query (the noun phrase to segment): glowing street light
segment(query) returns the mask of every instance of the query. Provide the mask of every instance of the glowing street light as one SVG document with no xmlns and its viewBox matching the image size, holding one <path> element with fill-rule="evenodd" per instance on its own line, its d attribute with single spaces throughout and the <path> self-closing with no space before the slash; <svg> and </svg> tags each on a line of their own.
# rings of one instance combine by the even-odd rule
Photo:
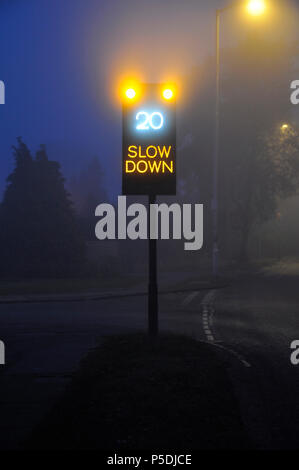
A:
<svg viewBox="0 0 299 470">
<path fill-rule="evenodd" d="M 247 9 L 248 13 L 254 16 L 259 16 L 263 14 L 265 14 L 264 13 L 266 9 L 266 5 L 264 1 L 262 0 L 251 0 L 247 5 Z"/>
<path fill-rule="evenodd" d="M 283 124 L 282 124 L 280 129 L 281 129 L 282 132 L 284 132 L 288 130 L 290 126 L 288 125 L 290 124 L 285 123 Z"/>
</svg>

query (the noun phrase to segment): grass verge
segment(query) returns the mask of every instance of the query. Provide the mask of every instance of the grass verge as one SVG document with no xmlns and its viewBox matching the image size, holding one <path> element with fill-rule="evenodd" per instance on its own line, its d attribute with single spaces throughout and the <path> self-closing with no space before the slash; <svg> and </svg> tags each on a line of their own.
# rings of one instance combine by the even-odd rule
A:
<svg viewBox="0 0 299 470">
<path fill-rule="evenodd" d="M 61 400 L 34 432 L 25 448 L 41 450 L 82 450 L 87 449 L 106 450 L 189 449 L 248 449 L 250 445 L 242 425 L 236 401 L 223 363 L 211 346 L 188 338 L 169 335 L 162 336 L 153 342 L 143 334 L 136 335 L 113 337 L 107 339 L 83 361 L 81 367 Z"/>
</svg>

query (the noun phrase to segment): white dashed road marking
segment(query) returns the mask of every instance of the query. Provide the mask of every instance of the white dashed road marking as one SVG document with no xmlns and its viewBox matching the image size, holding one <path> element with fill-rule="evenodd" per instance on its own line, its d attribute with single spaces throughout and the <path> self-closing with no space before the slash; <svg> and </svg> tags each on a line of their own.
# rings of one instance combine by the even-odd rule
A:
<svg viewBox="0 0 299 470">
<path fill-rule="evenodd" d="M 215 336 L 212 330 L 213 316 L 215 312 L 214 304 L 214 300 L 216 295 L 216 291 L 212 290 L 206 294 L 201 303 L 202 311 L 202 320 L 203 328 L 207 341 L 214 344 L 215 346 L 224 350 L 236 357 L 245 367 L 249 368 L 251 365 L 243 356 L 232 349 L 225 346 L 219 344 L 219 342 L 215 343 Z"/>
<path fill-rule="evenodd" d="M 183 306 L 187 306 L 189 304 L 198 296 L 199 292 L 192 292 L 183 300 L 182 305 Z"/>
<path fill-rule="evenodd" d="M 202 314 L 203 329 L 206 337 L 209 342 L 214 342 L 215 340 L 211 327 L 211 322 L 212 316 L 214 312 L 213 302 L 215 295 L 215 291 L 211 291 L 206 294 L 201 303 L 203 315 Z"/>
<path fill-rule="evenodd" d="M 251 365 L 242 355 L 238 353 L 234 350 L 232 349 L 219 344 L 218 342 L 215 346 L 222 349 L 235 356 L 245 367 L 250 368 L 251 366 Z"/>
</svg>

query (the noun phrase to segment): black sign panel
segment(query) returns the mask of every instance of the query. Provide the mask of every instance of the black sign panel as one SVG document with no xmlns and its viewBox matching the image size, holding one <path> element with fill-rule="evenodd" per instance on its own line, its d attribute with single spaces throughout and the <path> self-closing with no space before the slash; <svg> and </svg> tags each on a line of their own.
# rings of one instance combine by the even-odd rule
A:
<svg viewBox="0 0 299 470">
<path fill-rule="evenodd" d="M 141 86 L 137 93 L 134 89 L 128 89 L 123 104 L 123 166 L 122 191 L 124 195 L 176 195 L 176 109 L 174 93 L 172 89 L 155 84 Z"/>
</svg>

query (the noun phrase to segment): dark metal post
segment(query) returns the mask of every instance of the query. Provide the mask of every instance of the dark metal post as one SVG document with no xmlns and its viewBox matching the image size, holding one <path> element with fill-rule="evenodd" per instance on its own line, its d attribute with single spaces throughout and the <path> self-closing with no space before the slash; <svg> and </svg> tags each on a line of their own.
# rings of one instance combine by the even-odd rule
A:
<svg viewBox="0 0 299 470">
<path fill-rule="evenodd" d="M 158 297 L 157 274 L 157 240 L 153 239 L 149 236 L 149 273 L 148 296 L 148 327 L 149 335 L 153 337 L 157 337 L 159 328 L 158 323 Z M 151 232 L 150 227 L 150 205 L 155 204 L 156 200 L 156 195 L 149 195 L 148 227 L 150 236 Z"/>
</svg>

